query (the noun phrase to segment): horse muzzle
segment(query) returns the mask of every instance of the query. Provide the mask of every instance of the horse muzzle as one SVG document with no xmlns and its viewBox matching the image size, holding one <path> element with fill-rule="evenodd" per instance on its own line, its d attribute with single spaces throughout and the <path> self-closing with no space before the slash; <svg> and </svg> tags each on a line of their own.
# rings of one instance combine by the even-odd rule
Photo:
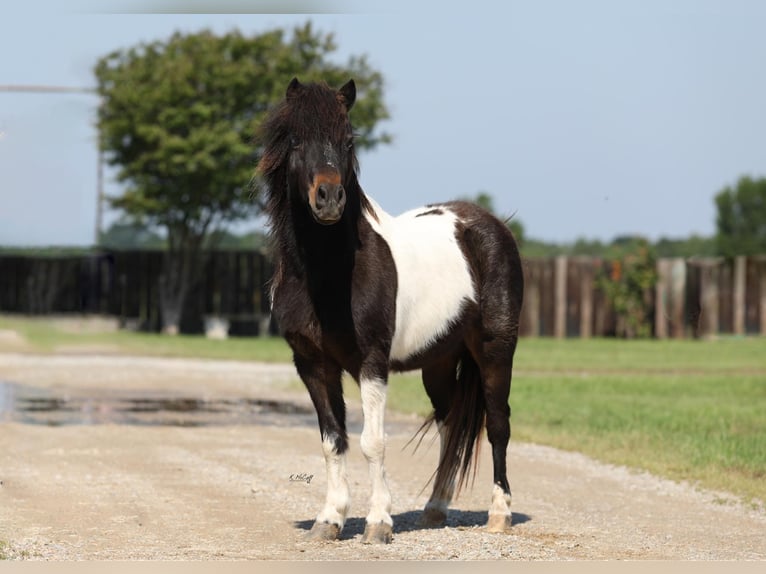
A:
<svg viewBox="0 0 766 574">
<path fill-rule="evenodd" d="M 313 217 L 319 223 L 325 225 L 330 225 L 338 222 L 342 217 L 346 201 L 346 195 L 344 187 L 340 182 L 339 176 L 335 173 L 334 177 L 321 177 L 315 178 L 314 184 L 309 191 L 309 201 Z"/>
</svg>

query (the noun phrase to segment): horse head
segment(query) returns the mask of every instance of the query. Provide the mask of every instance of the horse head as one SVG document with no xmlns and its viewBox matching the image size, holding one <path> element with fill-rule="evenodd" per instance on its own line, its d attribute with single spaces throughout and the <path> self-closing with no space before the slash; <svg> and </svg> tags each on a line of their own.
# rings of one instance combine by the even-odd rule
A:
<svg viewBox="0 0 766 574">
<path fill-rule="evenodd" d="M 285 98 L 267 124 L 271 148 L 267 148 L 261 163 L 261 171 L 268 171 L 270 162 L 284 166 L 286 173 L 287 193 L 291 204 L 305 205 L 315 222 L 324 225 L 332 225 L 342 218 L 347 201 L 348 190 L 355 175 L 356 163 L 353 143 L 353 133 L 348 114 L 354 103 L 357 89 L 352 79 L 336 91 L 323 84 L 303 84 L 295 77 L 287 87 Z"/>
</svg>

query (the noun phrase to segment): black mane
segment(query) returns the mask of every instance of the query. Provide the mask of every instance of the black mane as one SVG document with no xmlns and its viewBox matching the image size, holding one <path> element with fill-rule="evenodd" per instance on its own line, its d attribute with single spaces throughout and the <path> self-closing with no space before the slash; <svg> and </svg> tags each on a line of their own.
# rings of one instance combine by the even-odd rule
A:
<svg viewBox="0 0 766 574">
<path fill-rule="evenodd" d="M 339 104 L 336 92 L 324 83 L 300 84 L 300 97 L 286 98 L 273 108 L 261 125 L 260 136 L 262 151 L 258 172 L 263 182 L 266 194 L 265 212 L 268 216 L 271 240 L 278 266 L 281 261 L 304 269 L 308 254 L 301 251 L 300 245 L 311 245 L 325 252 L 330 246 L 325 243 L 341 244 L 355 249 L 359 243 L 357 224 L 363 209 L 369 207 L 369 202 L 358 181 L 359 166 L 353 145 L 348 150 L 350 168 L 343 183 L 347 196 L 347 202 L 342 222 L 331 229 L 316 229 L 303 206 L 291 200 L 287 182 L 287 164 L 290 150 L 296 141 L 308 141 L 315 140 L 325 135 L 329 129 L 336 138 L 341 138 L 352 129 L 347 114 Z M 311 234 L 311 238 L 304 238 L 300 242 L 298 235 L 305 232 Z"/>
</svg>

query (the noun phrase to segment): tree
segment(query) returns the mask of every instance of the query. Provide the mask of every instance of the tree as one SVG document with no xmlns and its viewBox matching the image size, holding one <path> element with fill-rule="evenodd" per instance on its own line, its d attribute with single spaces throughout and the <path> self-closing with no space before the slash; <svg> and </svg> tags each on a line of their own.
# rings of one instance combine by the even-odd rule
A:
<svg viewBox="0 0 766 574">
<path fill-rule="evenodd" d="M 607 248 L 600 240 L 596 239 L 591 240 L 583 237 L 579 237 L 572 246 L 570 252 L 573 255 L 583 256 L 600 257 L 606 253 Z"/>
<path fill-rule="evenodd" d="M 716 243 L 718 254 L 728 257 L 733 257 L 737 255 L 745 255 L 766 254 L 766 178 L 754 179 L 747 177 L 741 177 L 735 188 L 725 187 L 715 198 L 717 209 L 717 225 Z"/>
<path fill-rule="evenodd" d="M 651 336 L 652 317 L 653 313 L 652 302 L 652 293 L 657 281 L 656 257 L 650 244 L 647 240 L 631 236 L 617 237 L 612 246 L 612 254 L 608 270 L 601 273 L 597 279 L 598 286 L 602 289 L 613 306 L 617 317 L 617 335 L 629 338 L 645 338 Z"/>
<path fill-rule="evenodd" d="M 682 257 L 687 258 L 696 256 L 709 257 L 716 255 L 716 242 L 714 237 L 704 237 L 693 233 L 690 237 L 682 239 L 674 239 L 663 237 L 658 240 L 655 245 L 656 253 L 658 257 Z"/>
<path fill-rule="evenodd" d="M 359 149 L 370 149 L 391 139 L 377 128 L 379 121 L 389 117 L 382 97 L 383 76 L 368 65 L 365 57 L 351 57 L 345 66 L 332 63 L 327 57 L 337 48 L 332 35 L 315 32 L 309 23 L 293 30 L 290 38 L 280 29 L 249 37 L 234 31 L 219 37 L 208 31 L 185 35 L 176 32 L 169 40 L 147 43 L 111 53 L 98 61 L 95 70 L 101 102 L 98 119 L 101 145 L 110 164 L 118 167 L 118 180 L 126 185 L 123 195 L 109 198 L 111 205 L 130 217 L 164 229 L 168 244 L 160 287 L 163 332 L 177 332 L 186 293 L 201 269 L 206 238 L 229 223 L 253 216 L 260 208 L 257 186 L 251 183 L 260 152 L 252 139 L 268 107 L 282 98 L 286 86 L 295 75 L 306 81 L 322 80 L 337 87 L 353 76 L 359 93 L 352 113 Z"/>
<path fill-rule="evenodd" d="M 493 196 L 485 191 L 479 191 L 474 198 L 468 197 L 463 199 L 472 202 L 476 204 L 485 209 L 491 213 L 495 214 L 494 204 L 494 200 Z"/>
<path fill-rule="evenodd" d="M 147 226 L 136 220 L 126 221 L 121 220 L 114 223 L 105 231 L 100 236 L 99 246 L 111 249 L 160 249 L 166 246 L 165 241 L 155 232 Z"/>
</svg>

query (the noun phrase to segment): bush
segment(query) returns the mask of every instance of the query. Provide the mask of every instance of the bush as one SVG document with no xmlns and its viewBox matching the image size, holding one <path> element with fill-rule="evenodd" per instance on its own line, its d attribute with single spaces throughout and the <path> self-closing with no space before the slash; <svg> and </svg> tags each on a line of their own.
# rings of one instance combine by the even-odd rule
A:
<svg viewBox="0 0 766 574">
<path fill-rule="evenodd" d="M 598 279 L 598 286 L 603 290 L 614 309 L 617 316 L 617 336 L 628 338 L 646 338 L 652 336 L 653 291 L 657 281 L 656 257 L 648 241 L 643 240 L 637 243 L 632 251 L 610 261 L 607 270 L 602 271 Z"/>
</svg>

